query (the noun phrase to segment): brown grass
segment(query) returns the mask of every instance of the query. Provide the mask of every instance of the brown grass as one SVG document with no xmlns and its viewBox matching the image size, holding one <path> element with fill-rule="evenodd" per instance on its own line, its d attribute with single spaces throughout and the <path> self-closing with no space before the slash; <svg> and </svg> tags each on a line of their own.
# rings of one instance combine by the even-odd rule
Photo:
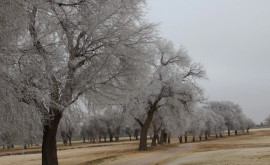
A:
<svg viewBox="0 0 270 165">
<path fill-rule="evenodd" d="M 172 144 L 166 144 L 162 146 L 153 147 L 149 147 L 149 150 L 145 152 L 138 152 L 138 141 L 124 141 L 109 143 L 100 143 L 96 144 L 79 142 L 73 143 L 73 146 L 65 146 L 61 144 L 58 144 L 58 148 L 62 150 L 58 153 L 59 165 L 70 165 L 77 164 L 81 165 L 100 164 L 124 164 L 135 165 L 137 161 L 140 164 L 163 164 L 170 163 L 176 161 L 176 164 L 196 164 L 196 159 L 202 164 L 208 164 L 212 163 L 203 158 L 215 159 L 216 164 L 223 164 L 223 162 L 230 164 L 235 164 L 232 161 L 240 162 L 244 160 L 247 160 L 251 162 L 258 161 L 264 162 L 270 160 L 270 129 L 266 130 L 254 130 L 249 134 L 240 135 L 221 138 L 215 138 L 215 136 L 211 136 L 208 141 L 196 141 L 195 143 L 179 144 L 178 139 L 172 139 Z M 26 154 L 28 155 L 16 156 L 0 156 L 0 164 L 3 165 L 15 164 L 22 165 L 34 165 L 41 164 L 41 154 Z M 0 150 L 0 154 L 17 153 L 19 152 L 40 151 L 40 146 L 35 146 L 25 150 L 18 148 L 11 150 Z M 187 159 L 186 163 L 177 163 L 178 160 Z M 190 143 L 192 140 L 192 136 L 187 139 Z M 189 162 L 188 157 L 195 161 Z M 147 142 L 150 144 L 150 140 Z"/>
</svg>

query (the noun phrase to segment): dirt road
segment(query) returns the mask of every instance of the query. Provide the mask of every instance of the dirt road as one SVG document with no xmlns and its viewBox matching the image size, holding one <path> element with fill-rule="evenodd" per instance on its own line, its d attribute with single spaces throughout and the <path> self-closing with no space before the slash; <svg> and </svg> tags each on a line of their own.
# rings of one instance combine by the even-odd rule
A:
<svg viewBox="0 0 270 165">
<path fill-rule="evenodd" d="M 175 146 L 175 147 L 168 149 L 164 151 L 150 152 L 143 153 L 139 153 L 134 155 L 133 154 L 129 155 L 124 155 L 123 157 L 116 160 L 112 161 L 109 160 L 102 163 L 102 165 L 110 165 L 114 164 L 121 165 L 144 165 L 155 164 L 166 159 L 177 156 L 177 155 L 186 154 L 187 154 L 195 150 L 195 148 L 194 144 L 190 143 L 186 143 L 188 144 L 176 145 Z"/>
</svg>

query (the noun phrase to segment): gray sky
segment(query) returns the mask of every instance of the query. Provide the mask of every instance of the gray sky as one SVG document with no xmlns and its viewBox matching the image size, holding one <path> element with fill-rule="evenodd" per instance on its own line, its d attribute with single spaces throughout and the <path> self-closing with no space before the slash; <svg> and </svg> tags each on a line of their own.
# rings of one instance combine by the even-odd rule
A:
<svg viewBox="0 0 270 165">
<path fill-rule="evenodd" d="M 239 104 L 247 116 L 251 118 L 257 123 L 263 121 L 270 113 L 270 0 L 148 0 L 149 13 L 147 15 L 148 19 L 153 22 L 159 22 L 161 35 L 169 40 L 173 41 L 176 47 L 183 45 L 188 51 L 194 61 L 202 63 L 206 69 L 209 80 L 201 83 L 209 100 L 229 100 Z"/>
</svg>

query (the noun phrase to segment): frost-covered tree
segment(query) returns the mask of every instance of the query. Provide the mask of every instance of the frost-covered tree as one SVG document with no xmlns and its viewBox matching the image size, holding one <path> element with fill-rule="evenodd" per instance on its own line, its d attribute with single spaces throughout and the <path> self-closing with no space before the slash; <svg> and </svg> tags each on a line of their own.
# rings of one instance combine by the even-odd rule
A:
<svg viewBox="0 0 270 165">
<path fill-rule="evenodd" d="M 256 124 L 255 123 L 252 119 L 248 118 L 245 118 L 244 121 L 244 129 L 246 129 L 247 133 L 249 133 L 249 129 L 253 128 Z"/>
<path fill-rule="evenodd" d="M 124 134 L 127 134 L 130 138 L 131 141 L 131 137 L 135 136 L 133 137 L 137 140 L 138 140 L 139 132 L 140 132 L 140 128 L 138 124 L 134 119 L 134 116 L 133 116 L 125 110 L 124 110 L 122 115 L 123 117 L 122 122 L 123 128 L 121 128 L 126 130 L 122 131 L 126 133 Z"/>
<path fill-rule="evenodd" d="M 265 122 L 269 127 L 270 125 L 270 114 L 267 118 L 266 116 Z"/>
<path fill-rule="evenodd" d="M 113 140 L 113 136 L 115 139 L 115 141 L 119 141 L 119 137 L 123 126 L 123 118 L 122 114 L 123 110 L 121 107 L 117 106 L 110 106 L 112 107 L 107 107 L 104 111 L 106 124 L 107 130 L 108 136 L 109 134 L 110 142 L 114 141 Z"/>
<path fill-rule="evenodd" d="M 5 62 L 11 69 L 4 74 L 5 78 L 15 91 L 20 101 L 35 107 L 42 114 L 43 128 L 42 165 L 53 165 L 57 164 L 56 135 L 57 129 L 64 110 L 79 98 L 87 95 L 93 99 L 97 96 L 101 96 L 114 93 L 126 76 L 131 76 L 140 70 L 138 62 L 146 57 L 143 48 L 147 43 L 151 42 L 152 34 L 152 25 L 145 23 L 142 18 L 142 7 L 144 4 L 144 0 L 130 0 L 126 1 L 118 0 L 114 1 L 86 0 L 69 0 L 71 1 L 51 0 L 45 1 L 41 0 L 33 1 L 28 0 L 24 1 L 21 0 L 17 1 L 1 1 L 1 38 L 9 42 L 9 46 L 1 47 L 1 51 L 9 52 L 1 55 L 5 58 L 10 56 L 14 61 L 11 63 Z"/>
<path fill-rule="evenodd" d="M 181 48 L 177 51 L 173 48 L 173 46 L 170 42 L 162 41 L 156 44 L 152 51 L 155 55 L 150 64 L 152 65 L 152 72 L 144 81 L 140 86 L 138 93 L 131 102 L 133 109 L 136 109 L 138 111 L 143 111 L 138 114 L 143 114 L 143 119 L 135 118 L 141 127 L 140 144 L 138 149 L 142 151 L 147 150 L 147 134 L 151 124 L 154 114 L 158 111 L 174 110 L 179 111 L 186 109 L 192 105 L 200 99 L 201 91 L 197 85 L 195 80 L 198 78 L 203 78 L 205 74 L 200 65 L 192 63 L 190 59 L 185 50 Z"/>
<path fill-rule="evenodd" d="M 59 127 L 59 131 L 64 142 L 68 140 L 71 147 L 72 143 L 72 137 L 75 135 L 73 134 L 78 134 L 80 131 L 80 125 L 82 120 L 82 116 L 83 114 L 79 108 L 80 107 L 72 106 L 71 106 L 67 108 L 67 109 L 63 114 L 62 120 L 60 122 Z M 65 142 L 64 144 L 66 144 Z"/>
<path fill-rule="evenodd" d="M 235 134 L 237 135 L 237 130 L 241 129 L 241 125 L 243 125 L 243 121 L 244 117 L 242 110 L 240 106 L 229 101 L 210 101 L 206 107 L 207 108 L 222 116 L 224 118 L 226 127 L 227 127 L 228 133 L 229 137 L 230 136 L 230 132 L 231 130 L 235 130 Z"/>
</svg>

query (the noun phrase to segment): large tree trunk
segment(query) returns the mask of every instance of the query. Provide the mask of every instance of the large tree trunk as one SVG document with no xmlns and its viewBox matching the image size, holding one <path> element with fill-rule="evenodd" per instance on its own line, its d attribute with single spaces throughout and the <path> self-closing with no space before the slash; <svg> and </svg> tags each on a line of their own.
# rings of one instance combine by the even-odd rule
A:
<svg viewBox="0 0 270 165">
<path fill-rule="evenodd" d="M 150 109 L 147 114 L 147 117 L 144 123 L 144 124 L 137 119 L 135 120 L 140 124 L 141 128 L 140 140 L 139 147 L 139 151 L 146 151 L 147 149 L 147 134 L 150 127 L 151 121 L 152 123 L 153 116 L 155 109 Z"/>
<path fill-rule="evenodd" d="M 150 105 L 147 113 L 147 117 L 144 123 L 142 123 L 139 119 L 135 118 L 135 119 L 139 124 L 141 127 L 140 141 L 139 148 L 140 151 L 146 151 L 147 149 L 147 134 L 150 127 L 150 125 L 152 121 L 154 113 L 157 109 L 157 105 L 161 98 L 160 96 L 158 97 L 157 97 L 155 101 L 153 102 L 155 103 L 149 103 L 152 105 Z"/>
<path fill-rule="evenodd" d="M 235 135 L 237 135 L 238 131 L 236 129 L 235 131 Z"/>
<path fill-rule="evenodd" d="M 230 130 L 228 128 L 228 136 L 230 136 Z"/>
<path fill-rule="evenodd" d="M 147 149 L 147 134 L 149 127 L 150 126 L 146 127 L 148 126 L 144 126 L 143 128 L 142 126 L 140 138 L 139 149 L 141 151 L 146 151 Z"/>
<path fill-rule="evenodd" d="M 42 165 L 58 165 L 57 152 L 56 139 L 56 135 L 59 122 L 61 118 L 61 114 L 62 113 L 58 112 L 60 114 L 56 115 L 55 115 L 54 119 L 49 123 L 43 126 L 43 134 L 42 151 Z"/>
</svg>

